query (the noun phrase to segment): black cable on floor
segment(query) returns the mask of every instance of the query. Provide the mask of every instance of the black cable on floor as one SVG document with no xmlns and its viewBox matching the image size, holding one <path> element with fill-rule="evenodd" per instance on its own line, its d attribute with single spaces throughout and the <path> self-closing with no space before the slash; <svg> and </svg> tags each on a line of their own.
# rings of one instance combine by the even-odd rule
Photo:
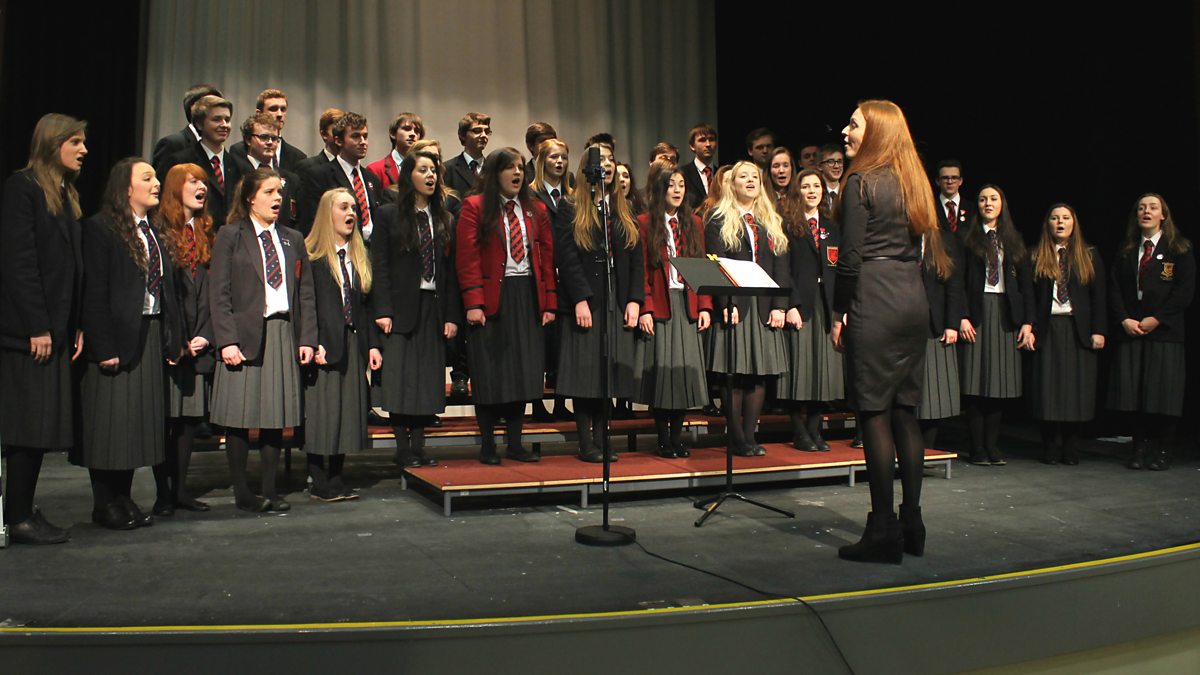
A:
<svg viewBox="0 0 1200 675">
<path fill-rule="evenodd" d="M 820 613 L 809 603 L 801 597 L 789 594 L 771 593 L 719 573 L 705 569 L 655 553 L 645 548 L 641 542 L 635 539 L 633 543 L 642 551 L 650 557 L 725 581 L 772 599 L 785 598 L 795 600 L 807 609 L 817 618 L 829 641 L 835 649 L 849 673 L 855 672 L 831 630 Z"/>
</svg>

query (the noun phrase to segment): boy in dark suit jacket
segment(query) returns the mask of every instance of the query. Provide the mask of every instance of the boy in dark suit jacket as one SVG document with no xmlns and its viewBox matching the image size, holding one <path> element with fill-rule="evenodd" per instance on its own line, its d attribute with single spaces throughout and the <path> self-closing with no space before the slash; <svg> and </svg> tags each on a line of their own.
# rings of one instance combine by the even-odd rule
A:
<svg viewBox="0 0 1200 675">
<path fill-rule="evenodd" d="M 388 155 L 370 164 L 368 168 L 379 178 L 382 188 L 386 188 L 398 182 L 399 172 L 405 156 L 412 144 L 425 137 L 425 128 L 419 115 L 409 112 L 400 112 L 389 127 L 389 136 L 391 140 L 392 148 Z"/>
<path fill-rule="evenodd" d="M 469 112 L 460 119 L 458 127 L 458 136 L 464 152 L 445 162 L 445 184 L 457 191 L 460 197 L 465 197 L 470 190 L 482 169 L 485 149 L 492 133 L 490 116 L 480 112 Z"/>
<path fill-rule="evenodd" d="M 702 123 L 693 127 L 689 132 L 689 147 L 694 155 L 694 160 L 682 167 L 686 185 L 687 208 L 692 211 L 707 197 L 710 183 L 716 172 L 717 133 L 714 127 L 706 123 Z"/>
<path fill-rule="evenodd" d="M 380 204 L 380 181 L 362 161 L 367 154 L 369 132 L 366 118 L 358 113 L 347 112 L 332 126 L 331 131 L 338 150 L 335 159 L 302 174 L 298 202 L 297 229 L 306 235 L 311 228 L 321 196 L 329 189 L 344 187 L 356 197 L 355 209 L 364 240 L 369 243 L 374 224 L 372 216 L 374 211 Z"/>
<path fill-rule="evenodd" d="M 286 123 L 286 118 L 288 107 L 286 95 L 279 89 L 268 88 L 260 92 L 256 101 L 256 113 L 267 113 L 276 120 L 278 129 L 275 133 L 280 138 L 273 152 L 274 161 L 270 165 L 277 170 L 295 171 L 298 163 L 306 158 L 305 154 L 282 138 L 282 131 Z M 249 154 L 241 141 L 231 146 L 230 151 L 235 155 L 241 157 Z"/>
<path fill-rule="evenodd" d="M 174 153 L 165 158 L 160 165 L 153 166 L 157 175 L 164 176 L 175 165 L 189 163 L 197 164 L 205 170 L 209 177 L 207 202 L 209 211 L 213 217 L 214 229 L 218 229 L 225 223 L 229 205 L 228 196 L 233 191 L 242 175 L 242 167 L 224 147 L 231 131 L 232 102 L 217 96 L 204 96 L 193 105 L 192 124 L 200 133 L 200 139 L 189 148 Z"/>
<path fill-rule="evenodd" d="M 192 106 L 202 97 L 210 95 L 219 97 L 223 94 L 211 84 L 197 84 L 188 89 L 183 98 L 183 107 L 188 124 L 179 131 L 160 138 L 154 145 L 151 162 L 152 166 L 157 167 L 166 160 L 168 156 L 191 147 L 193 143 L 199 140 L 200 135 L 198 130 L 191 123 Z"/>
</svg>

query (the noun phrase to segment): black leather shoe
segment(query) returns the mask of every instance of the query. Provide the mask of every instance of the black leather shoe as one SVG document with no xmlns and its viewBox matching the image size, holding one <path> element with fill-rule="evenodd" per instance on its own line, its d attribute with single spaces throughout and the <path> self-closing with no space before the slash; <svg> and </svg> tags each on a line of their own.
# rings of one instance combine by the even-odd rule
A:
<svg viewBox="0 0 1200 675">
<path fill-rule="evenodd" d="M 407 468 L 414 468 L 422 466 L 421 459 L 415 456 L 409 456 L 404 458 L 398 463 Z"/>
<path fill-rule="evenodd" d="M 864 445 L 862 440 L 855 438 L 850 444 L 850 448 L 861 449 L 865 446 Z"/>
<path fill-rule="evenodd" d="M 681 443 L 672 444 L 672 448 L 675 453 L 676 457 L 681 458 L 688 458 L 691 454 L 689 450 Z"/>
<path fill-rule="evenodd" d="M 443 427 L 443 421 L 440 416 L 436 415 L 432 415 L 429 424 L 430 427 L 439 428 Z"/>
<path fill-rule="evenodd" d="M 311 500 L 325 502 L 332 502 L 343 501 L 345 498 L 338 492 L 327 486 L 323 488 L 313 485 L 309 489 L 309 496 Z"/>
<path fill-rule="evenodd" d="M 982 449 L 972 450 L 969 456 L 968 462 L 973 465 L 980 466 L 990 466 L 991 463 L 986 452 Z"/>
<path fill-rule="evenodd" d="M 902 563 L 904 541 L 902 528 L 894 513 L 872 513 L 868 514 L 867 526 L 859 542 L 839 548 L 839 557 L 854 561 L 898 564 Z"/>
<path fill-rule="evenodd" d="M 585 462 L 592 463 L 602 463 L 604 459 L 603 451 L 596 449 L 586 452 L 582 452 L 577 455 L 578 459 Z"/>
<path fill-rule="evenodd" d="M 132 499 L 127 496 L 121 496 L 117 499 L 134 520 L 138 527 L 147 527 L 153 525 L 153 517 L 144 513 Z"/>
<path fill-rule="evenodd" d="M 152 508 L 153 515 L 157 516 L 170 517 L 174 515 L 176 510 L 176 505 L 172 503 L 161 502 L 156 500 Z"/>
<path fill-rule="evenodd" d="M 822 437 L 819 432 L 810 436 L 818 451 L 827 452 L 831 450 L 831 447 L 826 440 Z M 861 442 L 858 447 L 862 447 Z"/>
<path fill-rule="evenodd" d="M 671 447 L 660 444 L 656 446 L 655 454 L 660 457 L 671 459 L 677 458 L 677 452 Z"/>
<path fill-rule="evenodd" d="M 540 461 L 540 453 L 529 450 L 523 446 L 513 447 L 510 446 L 506 453 L 506 457 L 513 460 L 528 463 L 534 463 Z"/>
<path fill-rule="evenodd" d="M 999 450 L 988 450 L 988 459 L 991 466 L 1005 466 L 1007 463 Z"/>
<path fill-rule="evenodd" d="M 253 496 L 245 500 L 236 500 L 236 507 L 240 510 L 256 513 L 266 512 L 269 508 L 269 501 L 257 496 Z"/>
<path fill-rule="evenodd" d="M 723 413 L 720 408 L 711 403 L 704 406 L 700 414 L 711 417 L 724 417 Z"/>
<path fill-rule="evenodd" d="M 120 501 L 112 501 L 102 509 L 92 510 L 92 522 L 111 530 L 131 530 L 137 528 L 138 524 Z"/>
<path fill-rule="evenodd" d="M 177 509 L 195 512 L 206 512 L 210 510 L 210 506 L 207 504 L 190 497 L 185 497 L 185 498 L 178 500 L 175 505 Z"/>
<path fill-rule="evenodd" d="M 619 461 L 619 457 L 617 452 L 610 450 L 607 456 L 608 461 L 611 463 L 615 463 Z"/>
<path fill-rule="evenodd" d="M 450 395 L 454 397 L 464 397 L 468 395 L 468 378 L 464 377 L 452 377 L 452 382 L 450 391 Z"/>
<path fill-rule="evenodd" d="M 427 455 L 423 455 L 420 460 L 422 466 L 437 466 L 439 463 L 437 459 L 433 457 Z"/>
<path fill-rule="evenodd" d="M 39 510 L 35 509 L 32 516 L 26 520 L 10 527 L 10 537 L 12 542 L 17 543 L 36 545 L 45 545 L 63 543 L 70 539 L 69 532 L 51 524 L 41 515 Z"/>
<path fill-rule="evenodd" d="M 501 460 L 494 447 L 489 449 L 488 448 L 482 449 L 479 460 L 482 464 L 489 465 L 501 465 Z"/>
<path fill-rule="evenodd" d="M 755 451 L 753 447 L 749 446 L 740 445 L 727 448 L 727 450 L 737 456 L 750 457 L 755 455 Z"/>
<path fill-rule="evenodd" d="M 290 510 L 290 505 L 286 500 L 279 496 L 273 496 L 267 500 L 267 511 L 278 512 L 285 512 Z"/>
<path fill-rule="evenodd" d="M 754 456 L 766 456 L 767 452 L 764 446 L 760 445 L 754 445 L 752 449 L 753 449 Z"/>
</svg>

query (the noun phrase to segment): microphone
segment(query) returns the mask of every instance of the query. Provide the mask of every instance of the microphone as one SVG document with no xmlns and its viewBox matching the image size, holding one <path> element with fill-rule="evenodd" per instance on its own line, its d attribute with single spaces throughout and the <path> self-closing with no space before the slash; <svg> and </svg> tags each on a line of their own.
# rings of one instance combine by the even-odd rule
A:
<svg viewBox="0 0 1200 675">
<path fill-rule="evenodd" d="M 589 184 L 594 185 L 599 185 L 602 183 L 604 174 L 600 164 L 600 147 L 597 145 L 593 145 L 587 148 L 587 159 L 584 170 L 584 174 Z"/>
</svg>

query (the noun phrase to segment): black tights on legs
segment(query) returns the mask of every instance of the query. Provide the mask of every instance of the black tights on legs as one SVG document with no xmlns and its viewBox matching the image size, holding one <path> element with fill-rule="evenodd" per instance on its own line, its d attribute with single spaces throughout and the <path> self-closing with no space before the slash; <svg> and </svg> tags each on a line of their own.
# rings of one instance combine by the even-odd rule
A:
<svg viewBox="0 0 1200 675">
<path fill-rule="evenodd" d="M 728 443 L 729 447 L 752 447 L 756 445 L 755 431 L 764 406 L 766 390 L 764 378 L 750 375 L 730 375 L 722 397 L 726 414 L 729 439 Z"/>
<path fill-rule="evenodd" d="M 966 396 L 967 417 L 972 445 L 971 451 L 985 450 L 992 452 L 998 451 L 998 439 L 1002 416 L 1003 400 L 977 396 Z"/>
<path fill-rule="evenodd" d="M 918 422 L 912 408 L 907 406 L 898 406 L 890 410 L 860 412 L 863 429 L 864 452 L 871 495 L 872 513 L 889 514 L 894 512 L 894 491 L 895 463 L 899 461 L 904 504 L 914 508 L 919 506 L 923 472 L 924 448 Z"/>
<path fill-rule="evenodd" d="M 5 469 L 5 486 L 4 490 L 5 522 L 11 524 L 19 524 L 29 519 L 33 514 L 36 486 L 45 453 L 39 448 L 32 448 L 17 446 L 9 446 L 4 449 L 7 462 Z"/>
<path fill-rule="evenodd" d="M 269 499 L 277 499 L 279 495 L 276 488 L 278 469 L 282 443 L 282 429 L 260 429 L 261 487 L 263 497 Z"/>
<path fill-rule="evenodd" d="M 249 445 L 248 430 L 244 429 L 226 428 L 226 450 L 230 471 L 231 481 L 236 501 L 244 504 L 255 500 L 255 494 L 249 487 L 247 476 L 247 468 Z"/>
</svg>

